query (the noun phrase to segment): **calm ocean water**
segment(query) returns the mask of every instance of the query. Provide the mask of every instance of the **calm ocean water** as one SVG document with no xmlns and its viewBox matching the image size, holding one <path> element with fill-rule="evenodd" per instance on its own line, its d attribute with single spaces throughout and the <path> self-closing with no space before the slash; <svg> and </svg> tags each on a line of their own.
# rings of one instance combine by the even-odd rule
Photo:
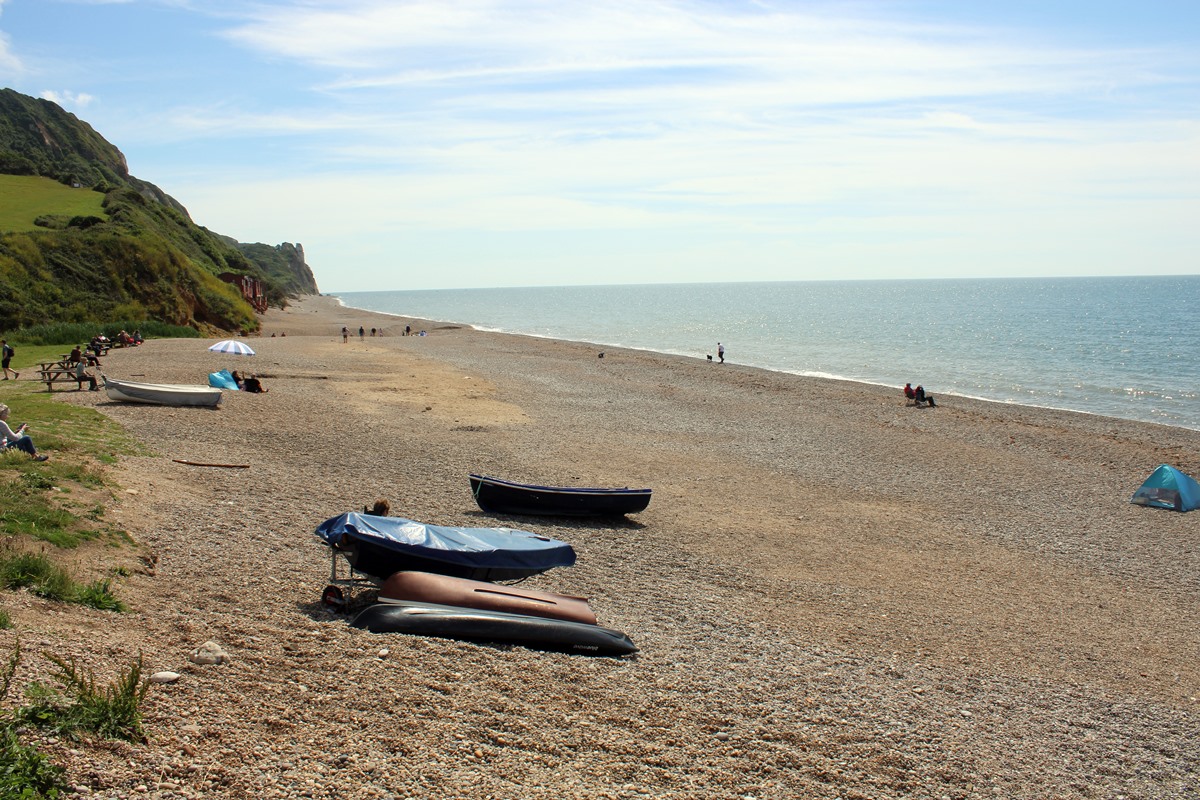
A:
<svg viewBox="0 0 1200 800">
<path fill-rule="evenodd" d="M 858 281 L 513 288 L 345 293 L 338 296 L 349 307 L 470 325 L 483 330 L 519 333 L 705 358 L 723 342 L 727 361 L 779 371 L 893 386 L 922 383 L 932 395 L 961 395 L 996 401 L 1071 410 L 1200 430 L 1200 276 L 1160 277 Z"/>
</svg>

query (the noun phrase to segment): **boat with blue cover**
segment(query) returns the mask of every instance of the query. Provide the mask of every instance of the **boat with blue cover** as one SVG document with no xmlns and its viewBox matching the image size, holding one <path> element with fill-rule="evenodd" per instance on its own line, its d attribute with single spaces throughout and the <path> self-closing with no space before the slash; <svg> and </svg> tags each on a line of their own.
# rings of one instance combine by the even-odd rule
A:
<svg viewBox="0 0 1200 800">
<path fill-rule="evenodd" d="M 326 591 L 326 602 L 334 606 L 343 599 L 337 586 L 359 584 L 354 572 L 364 574 L 369 582 L 377 584 L 399 571 L 412 570 L 484 581 L 516 580 L 542 573 L 553 568 L 573 565 L 577 557 L 573 548 L 567 543 L 527 531 L 507 528 L 479 528 L 431 525 L 399 517 L 389 517 L 349 512 L 326 520 L 315 529 L 316 536 L 329 546 L 332 552 L 331 585 Z M 338 557 L 344 557 L 352 569 L 349 580 L 339 578 Z"/>
</svg>

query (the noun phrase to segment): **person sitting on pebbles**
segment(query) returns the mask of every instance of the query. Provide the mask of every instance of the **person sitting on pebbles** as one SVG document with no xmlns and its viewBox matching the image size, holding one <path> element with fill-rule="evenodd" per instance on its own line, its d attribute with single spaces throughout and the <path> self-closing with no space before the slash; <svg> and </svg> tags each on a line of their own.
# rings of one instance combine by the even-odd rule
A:
<svg viewBox="0 0 1200 800">
<path fill-rule="evenodd" d="M 27 453 L 37 461 L 46 461 L 48 456 L 38 454 L 31 438 L 28 434 L 28 424 L 22 424 L 15 432 L 10 428 L 7 421 L 10 411 L 6 404 L 0 403 L 0 440 L 4 449 L 15 448 Z"/>
</svg>

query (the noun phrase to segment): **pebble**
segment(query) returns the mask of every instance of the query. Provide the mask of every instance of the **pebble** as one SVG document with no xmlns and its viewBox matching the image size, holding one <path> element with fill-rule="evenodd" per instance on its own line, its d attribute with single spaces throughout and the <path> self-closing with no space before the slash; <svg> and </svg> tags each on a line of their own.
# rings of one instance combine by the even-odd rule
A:
<svg viewBox="0 0 1200 800">
<path fill-rule="evenodd" d="M 203 665 L 222 664 L 229 662 L 229 656 L 220 645 L 212 641 L 208 641 L 195 649 L 190 656 L 190 660 L 194 663 Z"/>
</svg>

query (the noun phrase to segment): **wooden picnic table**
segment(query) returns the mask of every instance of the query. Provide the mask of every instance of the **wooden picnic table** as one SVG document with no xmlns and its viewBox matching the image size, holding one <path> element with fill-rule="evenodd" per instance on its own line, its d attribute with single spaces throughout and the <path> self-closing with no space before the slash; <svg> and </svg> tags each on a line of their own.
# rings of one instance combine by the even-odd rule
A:
<svg viewBox="0 0 1200 800">
<path fill-rule="evenodd" d="M 87 378 L 78 378 L 73 364 L 69 360 L 69 354 L 58 361 L 39 362 L 40 381 L 46 383 L 49 392 L 54 390 L 54 384 L 61 381 L 70 382 L 76 382 L 78 391 L 82 389 L 82 383 L 88 380 Z"/>
</svg>

